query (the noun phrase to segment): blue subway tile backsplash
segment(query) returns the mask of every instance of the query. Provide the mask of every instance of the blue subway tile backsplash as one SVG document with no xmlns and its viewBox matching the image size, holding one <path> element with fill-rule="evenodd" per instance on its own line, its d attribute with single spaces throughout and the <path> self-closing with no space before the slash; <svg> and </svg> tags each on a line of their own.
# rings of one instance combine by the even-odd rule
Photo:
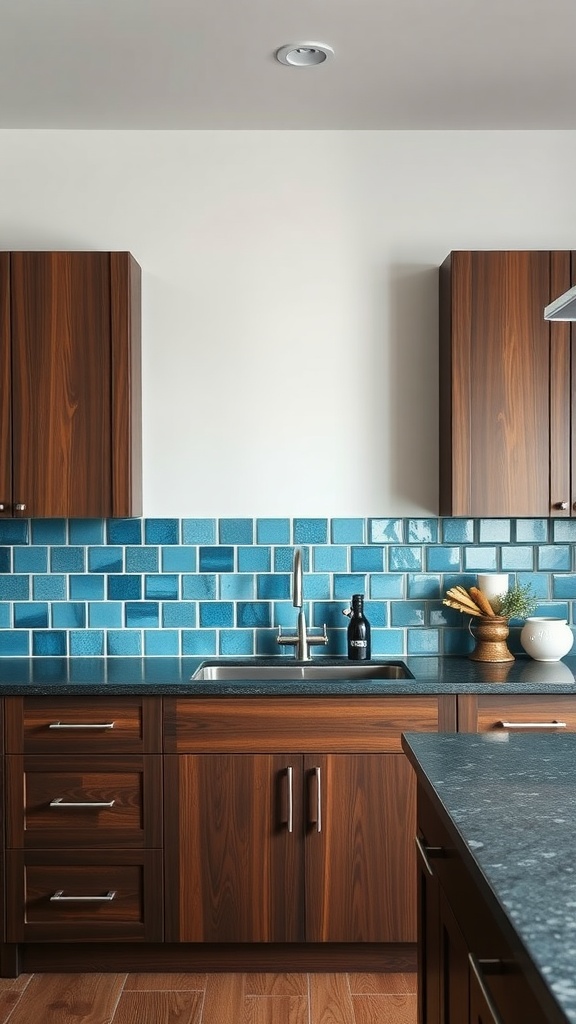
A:
<svg viewBox="0 0 576 1024">
<path fill-rule="evenodd" d="M 291 601 L 291 572 L 295 545 L 302 547 L 305 609 L 311 628 L 328 630 L 329 645 L 314 650 L 314 657 L 345 655 L 347 621 L 342 614 L 354 592 L 366 594 L 366 612 L 372 627 L 372 649 L 375 657 L 469 653 L 474 642 L 460 613 L 442 604 L 442 596 L 450 586 L 476 584 L 476 572 L 508 572 L 511 580 L 530 585 L 539 603 L 536 614 L 565 617 L 576 632 L 576 520 L 377 518 L 301 518 L 0 520 L 0 657 L 39 656 L 115 657 L 226 656 L 272 655 L 292 657 L 292 650 L 276 645 L 277 629 L 295 630 L 297 613 Z"/>
</svg>

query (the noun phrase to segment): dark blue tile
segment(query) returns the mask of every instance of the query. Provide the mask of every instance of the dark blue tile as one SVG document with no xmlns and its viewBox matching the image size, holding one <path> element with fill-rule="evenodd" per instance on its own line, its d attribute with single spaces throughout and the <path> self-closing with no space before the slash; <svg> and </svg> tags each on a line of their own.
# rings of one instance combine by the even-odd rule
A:
<svg viewBox="0 0 576 1024">
<path fill-rule="evenodd" d="M 28 600 L 30 589 L 29 576 L 25 575 L 11 575 L 9 576 L 0 576 L 0 600 Z"/>
<path fill-rule="evenodd" d="M 130 628 L 159 627 L 159 606 L 157 602 L 149 601 L 140 601 L 138 602 L 126 602 L 125 609 L 125 621 L 126 627 Z"/>
<path fill-rule="evenodd" d="M 576 574 L 571 573 L 563 575 L 552 575 L 552 595 L 554 598 L 563 599 L 576 600 Z"/>
<path fill-rule="evenodd" d="M 66 599 L 66 577 L 61 575 L 47 574 L 48 575 L 32 576 L 32 583 L 33 599 L 37 600 L 58 601 Z M 73 577 L 75 580 L 79 577 Z"/>
<path fill-rule="evenodd" d="M 293 523 L 294 533 L 294 542 L 296 545 L 305 544 L 325 544 L 328 540 L 328 520 L 320 518 L 296 518 Z"/>
<path fill-rule="evenodd" d="M 272 657 L 278 655 L 278 647 L 276 641 L 276 635 L 273 630 L 262 628 L 255 631 L 255 642 L 256 654 L 261 657 Z"/>
<path fill-rule="evenodd" d="M 216 592 L 216 576 L 208 574 L 190 575 L 182 576 L 182 598 L 190 600 L 215 600 L 217 595 Z"/>
<path fill-rule="evenodd" d="M 40 631 L 34 630 L 32 633 L 32 650 L 33 656 L 65 656 L 67 653 L 67 635 L 65 631 L 59 630 L 52 630 Z"/>
<path fill-rule="evenodd" d="M 199 564 L 200 572 L 218 573 L 234 571 L 234 551 L 233 547 L 200 547 L 199 552 Z"/>
<path fill-rule="evenodd" d="M 11 628 L 12 624 L 12 606 L 10 602 L 0 603 L 0 630 L 3 629 Z"/>
<path fill-rule="evenodd" d="M 100 657 L 104 655 L 104 634 L 102 630 L 92 630 L 85 629 L 81 630 L 71 630 L 69 639 L 71 656 L 85 656 Z"/>
<path fill-rule="evenodd" d="M 271 622 L 270 605 L 266 602 L 238 602 L 237 607 L 237 625 L 241 628 L 256 628 L 271 627 Z"/>
<path fill-rule="evenodd" d="M 46 573 L 48 568 L 48 551 L 47 547 L 33 546 L 14 547 L 13 557 L 14 567 L 14 573 Z"/>
<path fill-rule="evenodd" d="M 17 603 L 14 606 L 14 624 L 15 628 L 23 628 L 27 629 L 40 628 L 47 628 L 49 624 L 48 617 L 48 604 L 39 602 L 28 602 L 23 604 Z"/>
<path fill-rule="evenodd" d="M 348 602 L 319 602 L 312 604 L 312 612 L 309 618 L 315 627 L 322 627 L 325 622 L 328 629 L 347 627 L 347 620 L 342 614 L 344 605 Z"/>
<path fill-rule="evenodd" d="M 142 521 L 139 519 L 112 519 L 107 521 L 107 540 L 109 544 L 128 545 L 136 545 L 142 543 Z"/>
<path fill-rule="evenodd" d="M 444 628 L 442 635 L 443 655 L 458 655 L 465 656 L 470 654 L 475 646 L 475 641 L 466 628 Z"/>
<path fill-rule="evenodd" d="M 232 602 L 221 602 L 201 602 L 199 607 L 200 617 L 200 626 L 204 628 L 229 628 L 234 626 L 234 606 Z"/>
<path fill-rule="evenodd" d="M 159 553 L 156 547 L 137 546 L 135 547 L 127 547 L 125 553 L 125 568 L 126 572 L 138 573 L 157 572 L 159 567 Z"/>
<path fill-rule="evenodd" d="M 104 575 L 72 575 L 69 580 L 70 592 L 70 598 L 74 600 L 103 600 L 104 596 Z"/>
<path fill-rule="evenodd" d="M 144 651 L 146 656 L 177 656 L 179 652 L 180 641 L 178 632 L 174 630 L 144 630 Z"/>
<path fill-rule="evenodd" d="M 182 538 L 184 544 L 211 545 L 216 542 L 216 521 L 213 519 L 184 519 L 182 522 Z"/>
<path fill-rule="evenodd" d="M 145 597 L 150 599 L 159 600 L 178 600 L 178 576 L 169 574 L 157 574 L 144 577 Z"/>
<path fill-rule="evenodd" d="M 268 519 L 258 519 L 256 522 L 256 539 L 258 544 L 279 545 L 286 545 L 290 543 L 290 520 L 282 518 L 272 518 Z"/>
<path fill-rule="evenodd" d="M 26 631 L 2 630 L 0 633 L 0 656 L 5 657 L 29 656 L 29 633 Z"/>
<path fill-rule="evenodd" d="M 108 599 L 113 600 L 137 600 L 141 598 L 142 594 L 142 577 L 135 575 L 123 575 L 115 576 L 113 575 L 108 577 Z"/>
<path fill-rule="evenodd" d="M 55 628 L 67 629 L 82 628 L 86 626 L 86 605 L 82 602 L 61 602 L 53 604 L 52 611 L 52 626 Z"/>
<path fill-rule="evenodd" d="M 184 630 L 182 634 L 182 654 L 185 656 L 212 656 L 216 654 L 216 630 Z"/>
<path fill-rule="evenodd" d="M 138 630 L 132 630 L 124 629 L 122 630 L 110 630 L 107 635 L 107 654 L 111 656 L 136 656 L 142 654 L 142 647 L 141 632 Z"/>
<path fill-rule="evenodd" d="M 192 602 L 181 601 L 173 604 L 167 604 L 162 606 L 162 626 L 165 628 L 170 627 L 179 629 L 180 628 L 195 627 L 197 623 L 196 616 L 196 603 Z"/>
<path fill-rule="evenodd" d="M 120 602 L 102 601 L 96 601 L 88 603 L 88 619 L 90 628 L 121 628 L 123 624 L 123 604 Z"/>
<path fill-rule="evenodd" d="M 162 571 L 182 573 L 195 572 L 197 567 L 196 554 L 196 548 L 191 546 L 187 547 L 179 547 L 169 547 L 161 549 L 162 561 Z"/>
<path fill-rule="evenodd" d="M 365 543 L 365 520 L 358 518 L 335 518 L 331 520 L 331 539 L 333 544 L 343 544 L 348 545 Z"/>
<path fill-rule="evenodd" d="M 219 543 L 225 545 L 249 545 L 253 543 L 254 531 L 253 519 L 219 519 Z"/>
<path fill-rule="evenodd" d="M 123 548 L 116 546 L 108 547 L 92 547 L 88 549 L 88 571 L 96 573 L 121 573 L 123 570 Z"/>
<path fill-rule="evenodd" d="M 291 577 L 287 575 L 264 574 L 256 576 L 257 590 L 257 598 L 261 600 L 282 600 L 290 598 L 291 594 Z"/>
<path fill-rule="evenodd" d="M 179 520 L 175 519 L 147 519 L 144 524 L 145 528 L 145 541 L 147 544 L 170 545 L 175 545 L 179 543 Z"/>
<path fill-rule="evenodd" d="M 12 571 L 11 560 L 11 553 L 12 549 L 8 547 L 2 547 L 0 550 L 0 573 L 9 573 Z M 27 549 L 17 549 L 20 550 L 29 550 Z"/>
<path fill-rule="evenodd" d="M 65 545 L 67 542 L 67 521 L 64 519 L 33 519 L 31 522 L 31 543 L 42 545 Z"/>
<path fill-rule="evenodd" d="M 376 546 L 353 546 L 351 549 L 351 566 L 352 572 L 382 572 L 384 568 L 384 548 Z"/>
<path fill-rule="evenodd" d="M 0 544 L 11 545 L 19 545 L 28 543 L 28 520 L 10 520 L 0 519 Z"/>
<path fill-rule="evenodd" d="M 83 573 L 85 570 L 85 549 L 81 547 L 53 547 L 50 551 L 50 564 L 52 572 L 67 573 Z"/>
<path fill-rule="evenodd" d="M 104 540 L 104 521 L 100 519 L 71 519 L 69 522 L 69 541 L 71 544 L 86 545 L 92 545 L 103 544 Z"/>
</svg>

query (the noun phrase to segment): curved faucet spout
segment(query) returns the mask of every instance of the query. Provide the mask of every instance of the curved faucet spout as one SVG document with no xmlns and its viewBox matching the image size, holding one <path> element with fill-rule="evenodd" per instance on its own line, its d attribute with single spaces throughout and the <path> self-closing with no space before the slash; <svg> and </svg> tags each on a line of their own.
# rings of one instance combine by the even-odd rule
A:
<svg viewBox="0 0 576 1024">
<path fill-rule="evenodd" d="M 293 606 L 301 609 L 303 605 L 303 582 L 302 559 L 302 554 L 301 549 L 296 548 L 294 552 L 293 567 Z"/>
</svg>

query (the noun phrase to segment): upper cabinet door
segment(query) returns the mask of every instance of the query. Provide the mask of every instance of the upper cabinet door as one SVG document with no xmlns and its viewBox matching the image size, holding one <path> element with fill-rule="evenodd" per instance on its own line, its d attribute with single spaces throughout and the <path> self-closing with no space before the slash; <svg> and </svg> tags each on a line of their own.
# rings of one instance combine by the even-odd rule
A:
<svg viewBox="0 0 576 1024">
<path fill-rule="evenodd" d="M 9 514 L 43 517 L 99 517 L 136 515 L 141 513 L 140 294 L 140 269 L 129 253 L 81 252 L 10 253 L 8 290 L 10 314 L 12 426 L 12 508 Z"/>
<path fill-rule="evenodd" d="M 571 286 L 571 252 L 519 251 L 489 251 L 481 252 L 452 252 L 440 270 L 440 515 L 487 517 L 571 515 L 571 392 L 570 325 L 544 321 L 543 308 L 555 296 Z"/>
</svg>

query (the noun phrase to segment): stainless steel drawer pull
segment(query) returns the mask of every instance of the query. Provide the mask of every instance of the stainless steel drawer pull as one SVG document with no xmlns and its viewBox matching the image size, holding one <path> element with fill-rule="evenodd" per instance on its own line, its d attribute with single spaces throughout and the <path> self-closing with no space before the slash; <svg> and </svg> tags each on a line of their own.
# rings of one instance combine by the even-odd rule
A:
<svg viewBox="0 0 576 1024">
<path fill-rule="evenodd" d="M 287 770 L 288 796 L 288 814 L 287 829 L 289 833 L 293 833 L 293 768 L 288 765 Z"/>
<path fill-rule="evenodd" d="M 316 780 L 317 810 L 316 811 L 316 827 L 317 833 L 321 833 L 322 829 L 322 805 L 321 782 L 321 767 L 314 767 L 314 773 Z"/>
<path fill-rule="evenodd" d="M 80 895 L 70 896 L 65 896 L 63 890 L 59 890 L 50 897 L 50 902 L 88 902 L 92 903 L 97 902 L 111 902 L 116 896 L 116 891 L 109 891 L 107 894 L 99 896 L 92 896 L 88 895 L 84 896 Z"/>
<path fill-rule="evenodd" d="M 426 870 L 429 875 L 433 877 L 433 871 L 428 858 L 436 856 L 441 856 L 444 852 L 443 847 L 435 847 L 425 846 L 417 835 L 415 839 L 416 848 L 424 864 Z"/>
<path fill-rule="evenodd" d="M 94 729 L 101 730 L 105 729 L 109 730 L 114 728 L 115 722 L 101 723 L 66 723 L 56 722 L 51 724 L 50 722 L 49 729 L 67 730 L 70 729 Z"/>
<path fill-rule="evenodd" d="M 567 727 L 567 723 L 559 721 L 545 722 L 514 722 L 500 721 L 496 723 L 497 727 L 508 729 L 558 729 Z"/>
<path fill-rule="evenodd" d="M 62 799 L 64 798 L 55 798 L 50 803 L 49 807 L 66 808 L 64 809 L 77 808 L 83 809 L 88 808 L 109 808 L 113 807 L 115 803 L 115 799 L 108 801 L 89 801 L 67 802 Z"/>
<path fill-rule="evenodd" d="M 500 973 L 503 969 L 503 965 L 502 961 L 494 959 L 479 959 L 470 952 L 468 955 L 469 964 L 490 1014 L 493 1024 L 502 1024 L 502 1019 L 494 1004 L 492 997 L 487 988 L 482 973 L 483 970 L 492 973 Z"/>
</svg>

